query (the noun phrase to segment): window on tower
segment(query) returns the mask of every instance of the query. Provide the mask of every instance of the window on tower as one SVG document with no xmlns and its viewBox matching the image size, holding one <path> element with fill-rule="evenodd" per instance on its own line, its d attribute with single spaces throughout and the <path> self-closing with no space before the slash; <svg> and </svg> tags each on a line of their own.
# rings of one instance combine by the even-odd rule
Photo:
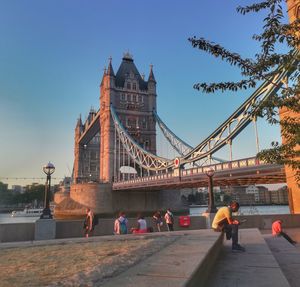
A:
<svg viewBox="0 0 300 287">
<path fill-rule="evenodd" d="M 129 82 L 127 82 L 127 89 L 131 90 L 129 89 L 131 89 L 131 83 Z"/>
<path fill-rule="evenodd" d="M 136 83 L 133 83 L 133 90 L 136 90 Z"/>
<path fill-rule="evenodd" d="M 90 159 L 92 160 L 96 160 L 97 156 L 96 158 L 96 152 L 95 151 L 91 151 L 90 154 Z"/>
<path fill-rule="evenodd" d="M 142 124 L 142 128 L 145 129 L 147 128 L 147 125 L 146 118 L 143 118 Z"/>
<path fill-rule="evenodd" d="M 144 142 L 144 149 L 146 149 L 146 151 L 149 147 L 149 141 L 147 140 L 145 141 Z"/>
</svg>

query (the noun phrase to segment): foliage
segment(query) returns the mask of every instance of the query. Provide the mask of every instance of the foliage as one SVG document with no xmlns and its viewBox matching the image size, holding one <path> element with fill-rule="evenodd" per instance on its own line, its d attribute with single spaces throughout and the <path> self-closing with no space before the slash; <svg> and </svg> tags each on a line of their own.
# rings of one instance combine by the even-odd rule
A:
<svg viewBox="0 0 300 287">
<path fill-rule="evenodd" d="M 37 185 L 31 185 L 26 187 L 26 192 L 22 194 L 18 194 L 19 197 L 18 197 L 17 201 L 23 203 L 32 203 L 35 201 L 39 202 L 43 202 L 44 196 L 45 186 L 41 184 Z"/>
<path fill-rule="evenodd" d="M 11 204 L 13 201 L 13 195 L 12 193 L 8 191 L 8 185 L 1 182 L 0 183 L 0 204 Z"/>
<path fill-rule="evenodd" d="M 258 154 L 258 157 L 270 163 L 277 163 L 291 165 L 297 172 L 298 176 L 297 178 L 300 183 L 300 152 L 299 148 L 300 142 L 300 117 L 284 117 L 279 118 L 279 110 L 284 107 L 296 113 L 300 113 L 300 65 L 299 63 L 300 59 L 299 52 L 296 56 L 293 51 L 300 45 L 300 21 L 298 19 L 292 23 L 285 23 L 285 21 L 282 5 L 283 0 L 268 0 L 243 7 L 238 5 L 237 12 L 243 14 L 251 13 L 266 12 L 267 14 L 263 21 L 263 29 L 261 33 L 253 35 L 253 40 L 258 41 L 260 45 L 260 51 L 254 55 L 253 59 L 243 58 L 240 54 L 229 51 L 220 45 L 203 38 L 196 38 L 195 36 L 189 39 L 192 46 L 208 53 L 240 69 L 243 79 L 237 82 L 203 83 L 194 84 L 194 88 L 205 93 L 213 93 L 217 91 L 238 91 L 243 89 L 254 88 L 259 82 L 267 80 L 270 84 L 279 85 L 269 80 L 276 74 L 276 70 L 280 65 L 286 69 L 295 71 L 290 77 L 288 85 L 280 85 L 278 91 L 260 105 L 253 115 L 255 117 L 264 117 L 271 124 L 280 124 L 282 134 L 285 139 L 284 143 L 280 144 L 276 142 L 272 143 L 272 148 L 268 150 L 264 150 Z M 291 64 L 292 60 L 298 58 L 296 62 Z"/>
<path fill-rule="evenodd" d="M 0 204 L 14 205 L 17 204 L 32 204 L 35 202 L 39 203 L 38 204 L 42 203 L 44 199 L 44 195 L 45 187 L 44 185 L 30 185 L 26 186 L 25 191 L 24 193 L 15 193 L 14 191 L 7 188 L 7 185 L 0 182 Z"/>
</svg>

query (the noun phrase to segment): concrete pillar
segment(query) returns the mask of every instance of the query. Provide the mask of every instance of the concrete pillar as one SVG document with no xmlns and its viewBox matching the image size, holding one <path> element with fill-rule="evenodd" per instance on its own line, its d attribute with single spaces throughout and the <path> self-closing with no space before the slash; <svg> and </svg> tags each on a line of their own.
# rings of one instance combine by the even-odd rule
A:
<svg viewBox="0 0 300 287">
<path fill-rule="evenodd" d="M 55 239 L 56 235 L 56 221 L 53 219 L 40 219 L 35 222 L 35 240 L 46 240 Z"/>
</svg>

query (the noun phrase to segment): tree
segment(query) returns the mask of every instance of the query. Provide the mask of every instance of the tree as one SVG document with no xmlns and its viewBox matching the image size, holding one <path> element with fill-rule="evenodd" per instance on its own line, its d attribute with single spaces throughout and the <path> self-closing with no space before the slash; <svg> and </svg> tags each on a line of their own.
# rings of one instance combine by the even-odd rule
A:
<svg viewBox="0 0 300 287">
<path fill-rule="evenodd" d="M 20 195 L 20 196 L 19 200 L 23 203 L 32 203 L 35 201 L 39 202 L 37 203 L 42 203 L 44 198 L 44 193 L 45 187 L 43 184 L 39 184 L 37 185 L 31 185 L 26 187 L 26 192 Z"/>
<path fill-rule="evenodd" d="M 258 83 L 265 80 L 270 81 L 271 77 L 277 73 L 276 69 L 281 66 L 289 70 L 295 70 L 290 79 L 289 85 L 280 87 L 279 91 L 271 96 L 259 106 L 253 114 L 253 117 L 264 117 L 271 125 L 280 124 L 282 136 L 286 140 L 281 144 L 275 142 L 271 143 L 272 147 L 271 149 L 261 151 L 257 156 L 269 163 L 276 163 L 288 165 L 297 171 L 297 180 L 300 185 L 300 118 L 298 117 L 289 117 L 279 118 L 279 111 L 283 108 L 288 108 L 291 112 L 300 113 L 300 82 L 299 67 L 300 55 L 293 52 L 300 46 L 300 23 L 299 18 L 290 24 L 284 22 L 284 15 L 282 5 L 283 0 L 267 0 L 244 7 L 240 6 L 237 7 L 237 12 L 244 15 L 248 13 L 258 13 L 263 11 L 267 11 L 267 16 L 263 21 L 263 31 L 259 34 L 253 35 L 253 40 L 260 42 L 260 51 L 254 55 L 253 59 L 247 58 L 243 58 L 237 53 L 228 50 L 220 45 L 203 38 L 192 37 L 188 39 L 194 48 L 198 48 L 222 60 L 227 62 L 231 65 L 240 68 L 243 79 L 237 82 L 203 83 L 194 84 L 194 88 L 205 93 L 213 93 L 217 91 L 237 91 L 256 87 Z M 276 83 L 269 83 L 276 85 Z"/>
<path fill-rule="evenodd" d="M 0 182 L 0 204 L 3 205 L 11 204 L 13 201 L 13 195 L 12 191 L 8 189 L 8 184 L 3 184 L 5 183 Z"/>
</svg>

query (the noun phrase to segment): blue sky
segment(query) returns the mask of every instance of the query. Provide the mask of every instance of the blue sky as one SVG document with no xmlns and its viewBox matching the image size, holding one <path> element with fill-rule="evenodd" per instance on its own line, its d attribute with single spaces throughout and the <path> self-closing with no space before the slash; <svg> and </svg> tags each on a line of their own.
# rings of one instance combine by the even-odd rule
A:
<svg viewBox="0 0 300 287">
<path fill-rule="evenodd" d="M 251 39 L 252 35 L 260 31 L 263 15 L 251 15 L 243 16 L 237 13 L 235 9 L 238 4 L 247 4 L 253 1 L 210 0 L 151 0 L 113 0 L 109 1 L 93 0 L 86 1 L 82 0 L 0 0 L 0 177 L 43 177 L 42 166 L 50 160 L 56 167 L 55 177 L 69 176 L 73 165 L 74 129 L 79 114 L 85 117 L 91 107 L 99 109 L 99 86 L 103 72 L 110 56 L 116 73 L 124 52 L 128 51 L 133 55 L 135 63 L 139 71 L 148 77 L 150 64 L 154 64 L 154 72 L 157 82 L 157 103 L 159 115 L 175 133 L 192 145 L 196 145 L 220 124 L 249 96 L 251 92 L 205 95 L 192 89 L 193 84 L 202 81 L 238 80 L 240 75 L 238 70 L 192 47 L 187 39 L 193 36 L 202 36 L 219 43 L 247 57 L 253 55 L 259 46 Z M 233 157 L 238 158 L 253 156 L 256 150 L 253 127 L 249 126 L 233 145 Z M 279 140 L 279 128 L 270 127 L 261 119 L 258 125 L 261 146 L 265 148 L 270 146 L 271 141 Z M 229 156 L 225 149 L 220 154 L 225 158 Z M 12 180 L 16 184 L 25 182 Z"/>
</svg>

